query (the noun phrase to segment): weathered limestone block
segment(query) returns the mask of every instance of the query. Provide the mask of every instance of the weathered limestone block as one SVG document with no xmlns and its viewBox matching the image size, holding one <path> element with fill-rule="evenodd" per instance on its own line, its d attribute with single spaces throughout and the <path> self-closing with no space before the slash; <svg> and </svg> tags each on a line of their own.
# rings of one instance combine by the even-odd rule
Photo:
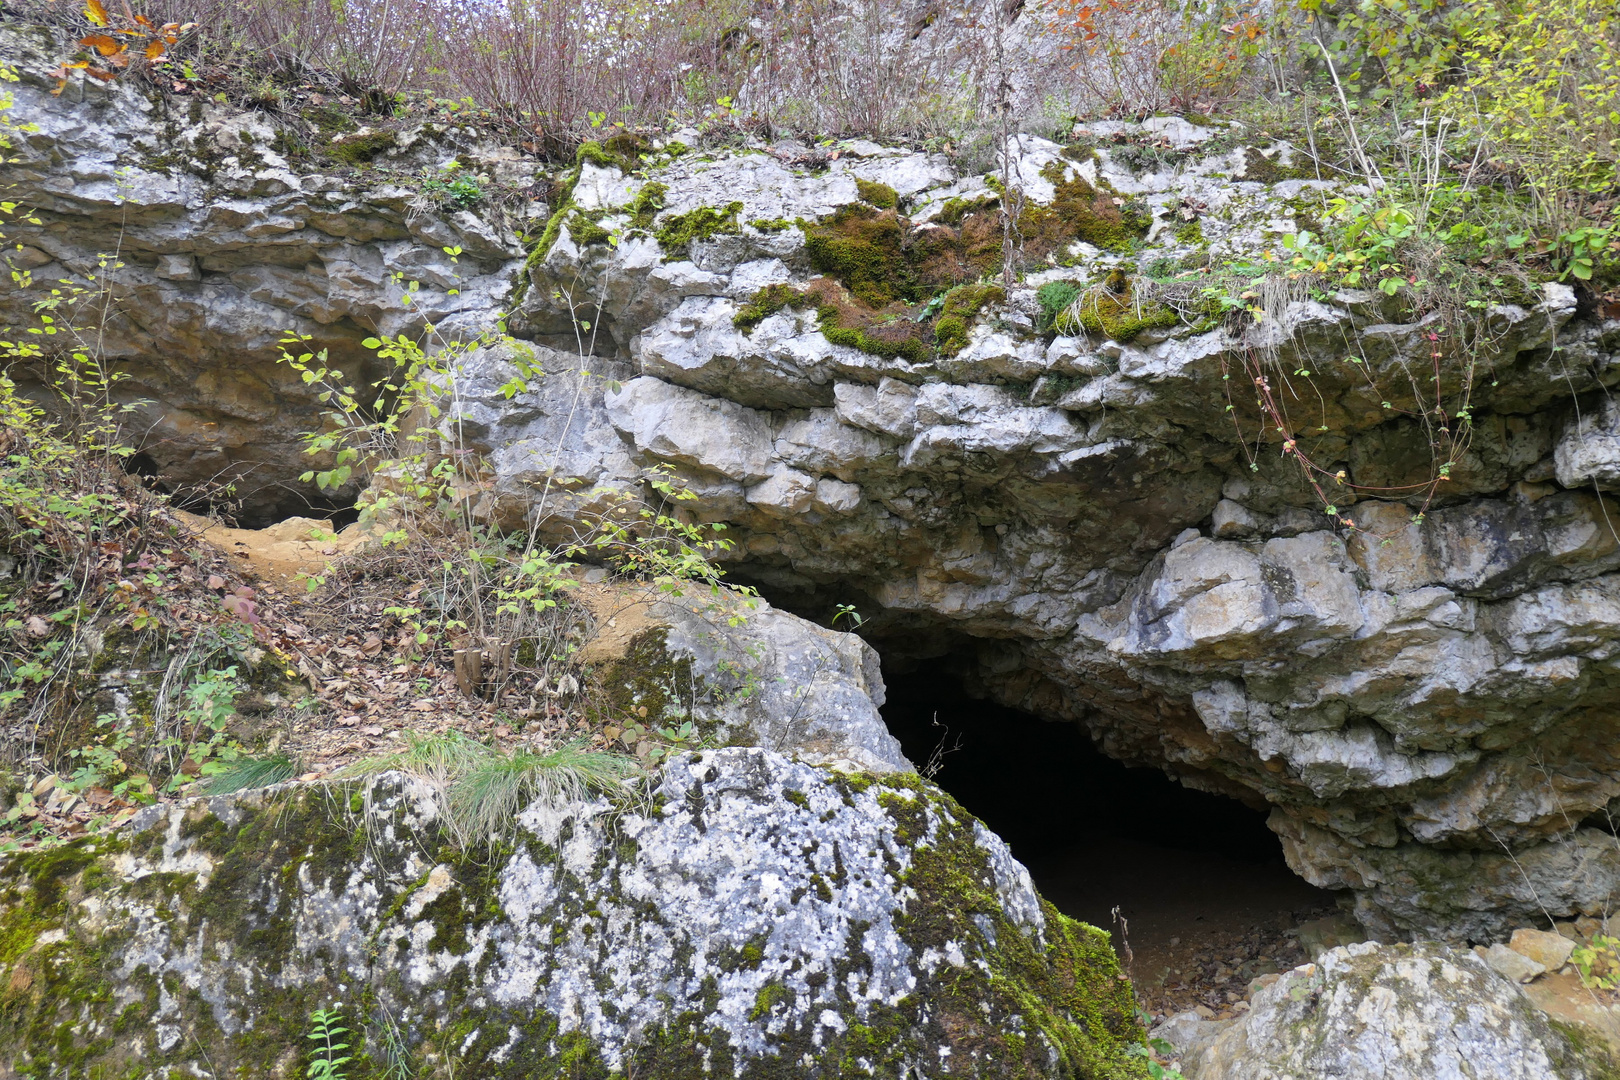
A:
<svg viewBox="0 0 1620 1080">
<path fill-rule="evenodd" d="M 356 1072 L 385 1061 L 390 1034 L 415 1069 L 484 1077 L 845 1077 L 881 1075 L 1142 1078 L 1146 1072 L 1125 1050 L 1142 1037 L 1105 933 L 1070 921 L 1042 902 L 1006 848 L 938 790 L 912 776 L 889 779 L 822 771 L 763 750 L 735 748 L 684 756 L 668 765 L 640 810 L 611 812 L 606 802 L 529 807 L 508 839 L 477 858 L 443 846 L 432 789 L 392 773 L 372 783 L 290 786 L 148 809 L 118 835 L 8 860 L 3 897 L 5 1030 L 0 1031 L 0 1075 L 225 1073 L 269 1077 L 303 1076 L 311 1044 L 305 1037 L 311 1011 L 341 1002 Z"/>
<path fill-rule="evenodd" d="M 1329 1076 L 1346 1080 L 1390 1080 L 1407 1077 L 1452 1080 L 1487 1076 L 1507 1080 L 1574 1080 L 1608 1075 L 1609 1064 L 1559 1031 L 1511 985 L 1472 953 L 1431 944 L 1386 946 L 1369 943 L 1331 949 L 1316 963 L 1297 968 L 1256 994 L 1250 1011 L 1226 1029 L 1201 1056 L 1190 1074 L 1198 1080 L 1300 1080 Z"/>
<path fill-rule="evenodd" d="M 810 763 L 878 774 L 913 770 L 878 712 L 886 697 L 878 653 L 858 635 L 820 627 L 753 597 L 691 583 L 658 586 L 585 587 L 579 596 L 592 612 L 597 634 L 581 653 L 610 697 L 602 713 L 611 720 L 635 713 L 655 727 L 691 721 L 699 736 L 730 745 L 762 746 Z"/>
</svg>

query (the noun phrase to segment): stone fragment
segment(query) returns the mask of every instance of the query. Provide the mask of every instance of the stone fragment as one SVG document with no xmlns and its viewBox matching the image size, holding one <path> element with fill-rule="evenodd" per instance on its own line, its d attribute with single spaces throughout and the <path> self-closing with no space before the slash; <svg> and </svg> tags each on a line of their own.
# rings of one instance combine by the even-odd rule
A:
<svg viewBox="0 0 1620 1080">
<path fill-rule="evenodd" d="M 1366 941 L 1366 935 L 1362 927 L 1354 919 L 1341 915 L 1330 915 L 1301 923 L 1296 930 L 1301 949 L 1310 960 L 1314 961 L 1324 953 L 1332 949 Z"/>
<path fill-rule="evenodd" d="M 1280 972 L 1269 972 L 1264 975 L 1255 976 L 1250 982 L 1245 991 L 1251 998 L 1281 978 Z"/>
<path fill-rule="evenodd" d="M 1264 523 L 1261 517 L 1253 513 L 1241 504 L 1228 499 L 1222 499 L 1216 506 L 1212 514 L 1212 535 L 1218 539 L 1233 539 L 1244 538 L 1255 535 L 1263 529 Z"/>
<path fill-rule="evenodd" d="M 1594 482 L 1601 487 L 1611 487 L 1620 481 L 1620 404 L 1606 394 L 1592 405 L 1582 409 L 1570 422 L 1554 451 L 1556 474 L 1559 484 L 1566 488 L 1591 488 Z"/>
<path fill-rule="evenodd" d="M 1485 949 L 1481 956 L 1492 969 L 1504 978 L 1516 983 L 1526 983 L 1546 973 L 1547 966 L 1501 943 L 1496 943 Z"/>
<path fill-rule="evenodd" d="M 1508 944 L 1510 949 L 1541 965 L 1546 970 L 1556 971 L 1567 963 L 1576 943 L 1562 934 L 1520 927 L 1514 931 Z"/>
<path fill-rule="evenodd" d="M 1188 1010 L 1168 1017 L 1152 1028 L 1150 1035 L 1152 1039 L 1161 1039 L 1171 1045 L 1181 1063 L 1181 1070 L 1186 1080 L 1197 1080 L 1195 1072 L 1196 1063 L 1204 1052 L 1234 1021 L 1213 1019 L 1214 1013 L 1205 1006 L 1195 1010 Z"/>
<path fill-rule="evenodd" d="M 826 513 L 837 514 L 847 514 L 858 508 L 861 498 L 861 490 L 858 485 L 847 483 L 833 479 L 823 478 L 815 483 L 814 508 Z"/>
<path fill-rule="evenodd" d="M 847 423 L 878 433 L 901 438 L 910 438 L 917 425 L 916 403 L 918 391 L 904 383 L 886 377 L 875 387 L 860 384 L 840 383 L 835 385 L 834 392 L 838 416 Z"/>
<path fill-rule="evenodd" d="M 806 474 L 789 468 L 779 468 L 765 480 L 746 489 L 746 497 L 748 502 L 778 516 L 788 516 L 801 513 L 809 509 L 815 499 L 818 481 Z"/>
<path fill-rule="evenodd" d="M 648 377 L 639 377 L 628 382 L 606 396 L 607 415 L 617 429 L 632 439 L 639 453 L 708 469 L 743 483 L 755 483 L 771 476 L 771 432 L 767 421 L 758 411 Z"/>
<path fill-rule="evenodd" d="M 167 254 L 159 257 L 158 264 L 155 272 L 158 277 L 173 281 L 196 281 L 201 279 L 195 256 L 188 254 Z"/>
</svg>

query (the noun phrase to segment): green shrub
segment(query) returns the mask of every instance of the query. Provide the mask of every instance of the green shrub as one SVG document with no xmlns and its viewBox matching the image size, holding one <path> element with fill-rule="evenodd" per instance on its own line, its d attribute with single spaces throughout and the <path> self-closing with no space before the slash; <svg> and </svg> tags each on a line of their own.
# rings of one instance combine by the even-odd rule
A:
<svg viewBox="0 0 1620 1080">
<path fill-rule="evenodd" d="M 1037 291 L 1036 296 L 1041 312 L 1041 328 L 1045 329 L 1053 326 L 1059 315 L 1070 307 L 1080 293 L 1080 287 L 1071 281 L 1053 281 L 1042 285 Z"/>
</svg>

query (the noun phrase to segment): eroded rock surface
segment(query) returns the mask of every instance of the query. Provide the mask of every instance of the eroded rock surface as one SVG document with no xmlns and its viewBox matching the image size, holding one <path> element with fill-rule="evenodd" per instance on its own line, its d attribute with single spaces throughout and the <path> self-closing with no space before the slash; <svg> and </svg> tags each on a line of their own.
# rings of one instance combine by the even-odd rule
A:
<svg viewBox="0 0 1620 1080">
<path fill-rule="evenodd" d="M 320 426 L 319 405 L 295 372 L 276 363 L 286 334 L 308 336 L 294 351 L 326 352 L 349 374 L 374 378 L 364 337 L 417 332 L 430 321 L 450 340 L 487 331 L 508 302 L 522 249 L 511 229 L 466 211 L 446 211 L 420 199 L 417 185 L 369 178 L 341 165 L 325 175 L 290 163 L 287 140 L 264 116 L 199 98 L 148 97 L 123 82 L 105 85 L 76 72 L 58 97 L 50 72 L 78 47 L 38 27 L 0 25 L 0 57 L 18 73 L 11 119 L 34 127 L 18 138 L 1 175 L 8 199 L 30 209 L 38 224 L 13 219 L 5 225 L 11 265 L 32 275 L 35 288 L 0 291 L 0 319 L 13 326 L 32 326 L 31 304 L 66 279 L 85 289 L 89 315 L 70 304 L 54 313 L 58 323 L 99 327 L 99 353 L 127 377 L 113 389 L 120 402 L 145 402 L 129 425 L 151 467 L 177 487 L 237 483 L 250 515 L 296 512 L 314 492 L 296 479 L 309 465 L 298 436 Z M 533 165 L 460 129 L 428 124 L 389 138 L 376 154 L 401 170 L 435 169 L 456 158 L 507 177 L 532 176 Z M 87 281 L 91 276 L 110 287 L 110 303 Z M 410 280 L 422 286 L 404 302 Z"/>
<path fill-rule="evenodd" d="M 1070 921 L 1042 902 L 1005 846 L 924 781 L 831 773 L 753 748 L 690 754 L 670 764 L 642 812 L 610 812 L 605 802 L 528 809 L 508 842 L 474 858 L 441 846 L 432 789 L 390 773 L 374 785 L 301 786 L 151 808 L 116 836 L 13 859 L 5 867 L 3 994 L 9 1021 L 0 1035 L 0 1075 L 223 1073 L 268 1077 L 303 1076 L 311 1010 L 342 1001 L 358 1069 L 383 1063 L 390 1029 L 413 1067 L 481 1077 L 834 1077 L 874 1075 L 1137 1078 L 1146 1075 L 1124 1048 L 1142 1037 L 1105 933 Z"/>
<path fill-rule="evenodd" d="M 1604 407 L 1576 413 L 1565 373 L 1576 368 L 1609 382 L 1620 324 L 1578 321 L 1572 292 L 1554 284 L 1492 310 L 1485 340 L 1493 380 L 1476 391 L 1472 439 L 1418 524 L 1414 506 L 1335 488 L 1337 523 L 1273 443 L 1251 458 L 1237 443 L 1223 387 L 1253 349 L 1275 349 L 1279 368 L 1313 370 L 1316 462 L 1369 489 L 1412 482 L 1434 463 L 1414 421 L 1393 419 L 1342 351 L 1351 342 L 1378 376 L 1393 378 L 1433 349 L 1432 320 L 1403 323 L 1398 310 L 1368 293 L 1288 300 L 1256 334 L 1219 327 L 1147 327 L 1130 337 L 1036 334 L 1034 290 L 1021 289 L 977 315 L 955 355 L 884 355 L 828 340 L 813 311 L 789 306 L 743 318 L 767 286 L 802 287 L 817 276 L 805 229 L 776 229 L 770 219 L 824 219 L 856 201 L 856 180 L 890 185 L 916 223 L 983 192 L 983 178 L 954 178 L 936 157 L 875 149 L 807 177 L 762 154 L 685 162 L 594 191 L 598 226 L 628 229 L 620 243 L 573 245 L 565 228 L 540 260 L 516 321 L 537 337 L 541 365 L 562 375 L 502 404 L 513 369 L 493 353 L 468 362 L 463 405 L 496 472 L 491 515 L 508 523 L 565 520 L 605 490 L 634 491 L 648 468 L 672 469 L 700 499 L 697 515 L 728 524 L 736 570 L 810 612 L 857 599 L 872 619 L 863 632 L 897 655 L 964 654 L 977 691 L 1049 718 L 1082 721 L 1112 756 L 1162 767 L 1190 784 L 1269 806 L 1292 866 L 1315 884 L 1354 892 L 1357 915 L 1374 933 L 1484 937 L 1540 912 L 1596 911 L 1620 881 L 1620 851 L 1597 825 L 1615 796 L 1612 658 L 1620 638 L 1618 509 L 1600 495 Z M 1102 148 L 1080 163 L 1037 139 L 1024 139 L 1017 167 L 1036 202 L 1084 179 L 1133 197 L 1151 218 L 1149 251 L 1125 257 L 1076 240 L 1064 255 L 1076 268 L 1039 273 L 1031 284 L 1187 255 L 1242 257 L 1293 228 L 1321 181 L 1246 182 L 1257 160 L 1289 160 L 1288 146 L 1194 154 L 1179 170 L 1133 173 Z M 729 198 L 736 227 L 669 253 L 628 212 L 647 182 L 664 186 L 659 223 Z M 601 297 L 600 358 L 562 351 L 569 296 Z M 1172 226 L 1187 205 L 1203 206 L 1197 245 Z"/>
<path fill-rule="evenodd" d="M 1320 1077 L 1366 1080 L 1397 1077 L 1425 1077 L 1441 1080 L 1488 1077 L 1506 1080 L 1573 1080 L 1610 1075 L 1601 1057 L 1593 1061 L 1532 1006 L 1511 983 L 1499 977 L 1473 954 L 1432 944 L 1385 946 L 1367 943 L 1330 950 L 1317 963 L 1294 970 L 1255 995 L 1252 1011 L 1223 1031 L 1191 1069 L 1196 1080 L 1305 1080 Z"/>
<path fill-rule="evenodd" d="M 687 584 L 677 592 L 631 584 L 604 589 L 583 588 L 577 594 L 595 615 L 595 633 L 580 654 L 609 700 L 593 705 L 610 724 L 635 715 L 652 728 L 691 722 L 698 737 L 733 745 L 759 746 L 814 764 L 870 773 L 910 772 L 912 768 L 878 712 L 886 697 L 878 653 L 856 634 L 827 629 L 773 607 L 762 599 Z"/>
<path fill-rule="evenodd" d="M 1255 356 L 1298 378 L 1299 436 L 1322 467 L 1370 491 L 1410 491 L 1437 467 L 1423 423 L 1385 407 L 1379 389 L 1426 369 L 1445 327 L 1378 293 L 1271 296 L 1266 322 L 1244 334 L 1201 317 L 1132 319 L 1127 305 L 1089 331 L 1043 332 L 1034 286 L 1258 258 L 1316 218 L 1334 185 L 1305 172 L 1293 148 L 1180 121 L 1092 125 L 1096 145 L 1066 147 L 1024 136 L 1012 163 L 1052 265 L 1004 296 L 984 286 L 933 343 L 881 338 L 910 313 L 861 330 L 827 326 L 803 288 L 839 259 L 852 288 L 878 300 L 980 275 L 994 177 L 958 175 L 943 156 L 854 142 L 816 169 L 772 151 L 666 154 L 634 175 L 603 154 L 561 169 L 563 200 L 523 262 L 513 237 L 471 215 L 418 212 L 406 190 L 291 168 L 258 117 L 201 105 L 198 115 L 171 116 L 122 85 L 48 95 L 47 46 L 11 27 L 4 48 L 20 58 L 19 114 L 40 124 L 10 174 L 45 223 L 22 239 L 41 279 L 92 268 L 109 235 L 121 236 L 123 315 L 111 338 L 136 377 L 124 389 L 159 402 L 150 456 L 179 483 L 252 465 L 279 484 L 304 469 L 293 433 L 314 426 L 311 399 L 272 359 L 288 325 L 352 365 L 363 334 L 429 319 L 457 334 L 489 329 L 502 308 L 543 373 L 513 397 L 510 346 L 471 357 L 457 381 L 459 436 L 485 456 L 494 477 L 478 511 L 492 521 L 565 535 L 666 468 L 697 496 L 695 515 L 729 525 L 731 568 L 795 609 L 829 619 L 835 604 L 855 603 L 868 618 L 862 633 L 897 658 L 955 654 L 974 691 L 1055 720 L 1082 722 L 1111 756 L 1164 769 L 1190 785 L 1268 806 L 1292 866 L 1313 883 L 1353 893 L 1358 917 L 1375 934 L 1485 937 L 1530 920 L 1605 909 L 1620 880 L 1608 811 L 1620 795 L 1615 660 L 1620 639 L 1620 509 L 1601 493 L 1620 473 L 1620 422 L 1601 390 L 1615 382 L 1620 325 L 1579 313 L 1573 291 L 1555 283 L 1502 296 L 1463 351 L 1476 360 L 1470 438 L 1419 524 L 1411 504 L 1333 488 L 1330 516 L 1269 433 L 1227 391 Z M 515 173 L 534 167 L 456 133 L 425 130 L 386 151 L 407 164 L 460 150 Z M 885 231 L 909 245 L 899 254 L 838 245 Z M 417 311 L 399 307 L 389 274 L 423 281 Z M 1171 155 L 1133 153 L 1135 135 L 1172 141 Z"/>
</svg>

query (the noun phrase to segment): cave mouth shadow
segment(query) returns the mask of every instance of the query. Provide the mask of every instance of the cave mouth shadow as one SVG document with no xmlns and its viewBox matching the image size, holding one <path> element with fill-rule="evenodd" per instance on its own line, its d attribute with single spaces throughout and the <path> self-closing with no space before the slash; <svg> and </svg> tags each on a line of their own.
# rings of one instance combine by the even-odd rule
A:
<svg viewBox="0 0 1620 1080">
<path fill-rule="evenodd" d="M 1098 751 L 1082 724 L 1050 721 L 965 694 L 959 673 L 966 667 L 957 657 L 885 664 L 885 722 L 915 766 L 924 772 L 938 749 L 938 770 L 931 779 L 1008 843 L 1044 895 L 1066 914 L 1106 928 L 1116 905 L 1132 920 L 1132 938 L 1197 934 L 1204 924 L 1288 923 L 1333 904 L 1333 894 L 1310 886 L 1287 867 L 1279 838 L 1265 825 L 1267 813 L 1230 798 L 1187 788 L 1155 768 L 1130 768 Z"/>
<path fill-rule="evenodd" d="M 307 484 L 294 485 L 283 481 L 260 485 L 250 483 L 250 474 L 201 486 L 176 485 L 168 480 L 150 453 L 140 450 L 124 460 L 124 471 L 137 477 L 150 489 L 169 498 L 174 508 L 205 516 L 215 516 L 231 527 L 255 530 L 264 529 L 293 517 L 302 517 L 329 522 L 335 531 L 359 521 L 361 510 L 356 504 L 358 494 L 333 496 L 314 490 Z M 240 490 L 231 490 L 232 483 Z"/>
</svg>

